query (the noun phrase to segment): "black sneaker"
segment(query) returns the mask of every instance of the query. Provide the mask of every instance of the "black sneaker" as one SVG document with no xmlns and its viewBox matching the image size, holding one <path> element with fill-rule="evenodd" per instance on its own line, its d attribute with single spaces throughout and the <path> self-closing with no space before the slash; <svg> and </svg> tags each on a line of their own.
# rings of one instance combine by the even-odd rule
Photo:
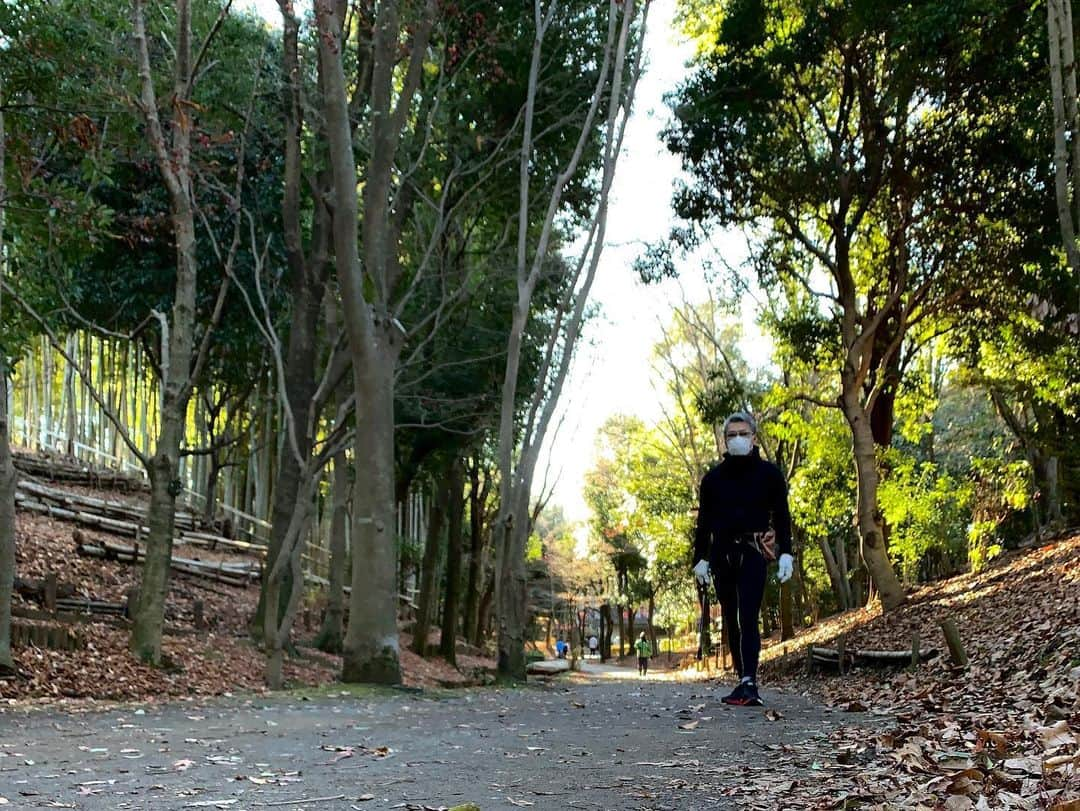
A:
<svg viewBox="0 0 1080 811">
<path fill-rule="evenodd" d="M 743 685 L 744 688 L 745 706 L 764 706 L 764 702 L 760 697 L 756 683 L 750 682 Z"/>
<path fill-rule="evenodd" d="M 739 682 L 730 694 L 721 699 L 722 703 L 730 705 L 741 705 L 745 704 L 745 692 L 746 684 L 742 682 Z"/>
<path fill-rule="evenodd" d="M 722 699 L 722 703 L 738 706 L 765 706 L 759 695 L 756 683 L 752 682 L 741 682 L 730 695 Z"/>
</svg>

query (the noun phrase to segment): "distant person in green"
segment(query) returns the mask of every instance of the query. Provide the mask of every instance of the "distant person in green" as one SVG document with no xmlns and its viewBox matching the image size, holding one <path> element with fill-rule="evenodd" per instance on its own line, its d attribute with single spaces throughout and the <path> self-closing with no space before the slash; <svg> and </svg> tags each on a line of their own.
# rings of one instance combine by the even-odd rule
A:
<svg viewBox="0 0 1080 811">
<path fill-rule="evenodd" d="M 647 638 L 645 632 L 641 632 L 634 646 L 638 655 L 638 667 L 640 676 L 646 676 L 647 674 L 649 659 L 652 654 L 651 644 Z"/>
</svg>

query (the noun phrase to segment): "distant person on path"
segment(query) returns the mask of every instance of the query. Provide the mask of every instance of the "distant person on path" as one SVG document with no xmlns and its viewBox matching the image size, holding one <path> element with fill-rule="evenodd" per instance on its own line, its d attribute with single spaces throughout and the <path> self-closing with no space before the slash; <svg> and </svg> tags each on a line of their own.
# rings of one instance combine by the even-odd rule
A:
<svg viewBox="0 0 1080 811">
<path fill-rule="evenodd" d="M 651 644 L 647 638 L 645 632 L 641 632 L 634 646 L 638 656 L 638 664 L 639 676 L 646 676 L 647 674 L 649 659 L 652 654 Z"/>
<path fill-rule="evenodd" d="M 566 658 L 566 653 L 567 645 L 563 639 L 560 636 L 557 640 L 556 647 L 557 657 L 561 659 Z"/>
<path fill-rule="evenodd" d="M 588 641 L 590 655 L 594 658 L 598 656 L 598 649 L 599 643 L 598 639 L 595 635 L 591 635 Z"/>
<path fill-rule="evenodd" d="M 721 700 L 726 704 L 762 706 L 756 680 L 761 641 L 758 623 L 768 567 L 779 549 L 778 578 L 782 584 L 792 577 L 793 565 L 790 520 L 786 484 L 779 467 L 761 457 L 756 442 L 757 424 L 746 412 L 735 412 L 724 421 L 723 430 L 726 449 L 723 460 L 707 472 L 701 482 L 694 552 L 694 573 L 699 583 L 707 584 L 711 576 L 721 608 L 723 624 L 739 680 L 733 691 Z"/>
</svg>

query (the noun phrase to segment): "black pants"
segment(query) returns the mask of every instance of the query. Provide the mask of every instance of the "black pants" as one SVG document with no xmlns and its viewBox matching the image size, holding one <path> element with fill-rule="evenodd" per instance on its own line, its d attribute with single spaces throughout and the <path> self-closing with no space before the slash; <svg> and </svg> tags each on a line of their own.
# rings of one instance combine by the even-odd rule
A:
<svg viewBox="0 0 1080 811">
<path fill-rule="evenodd" d="M 759 617 L 766 579 L 766 562 L 761 554 L 751 545 L 736 543 L 729 547 L 712 568 L 718 602 L 721 606 L 723 624 L 738 676 L 756 679 L 761 643 L 759 627 Z"/>
<path fill-rule="evenodd" d="M 648 667 L 648 657 L 639 656 L 638 659 L 639 675 L 646 675 Z"/>
</svg>

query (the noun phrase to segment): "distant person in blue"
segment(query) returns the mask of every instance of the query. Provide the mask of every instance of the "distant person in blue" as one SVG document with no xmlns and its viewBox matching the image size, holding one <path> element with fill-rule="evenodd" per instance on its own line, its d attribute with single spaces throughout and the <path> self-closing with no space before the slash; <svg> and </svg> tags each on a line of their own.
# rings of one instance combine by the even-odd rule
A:
<svg viewBox="0 0 1080 811">
<path fill-rule="evenodd" d="M 779 556 L 777 578 L 783 584 L 793 575 L 792 541 L 786 482 L 779 468 L 759 455 L 755 420 L 746 412 L 735 412 L 724 421 L 723 430 L 726 449 L 723 460 L 707 472 L 701 482 L 694 552 L 694 573 L 699 583 L 705 586 L 712 579 L 721 608 L 724 629 L 740 681 L 731 694 L 722 699 L 723 703 L 744 706 L 762 706 L 756 680 L 761 641 L 758 624 L 768 565 Z"/>
<path fill-rule="evenodd" d="M 568 647 L 567 643 L 560 636 L 556 643 L 556 649 L 557 657 L 561 659 L 567 658 L 566 657 Z"/>
</svg>

